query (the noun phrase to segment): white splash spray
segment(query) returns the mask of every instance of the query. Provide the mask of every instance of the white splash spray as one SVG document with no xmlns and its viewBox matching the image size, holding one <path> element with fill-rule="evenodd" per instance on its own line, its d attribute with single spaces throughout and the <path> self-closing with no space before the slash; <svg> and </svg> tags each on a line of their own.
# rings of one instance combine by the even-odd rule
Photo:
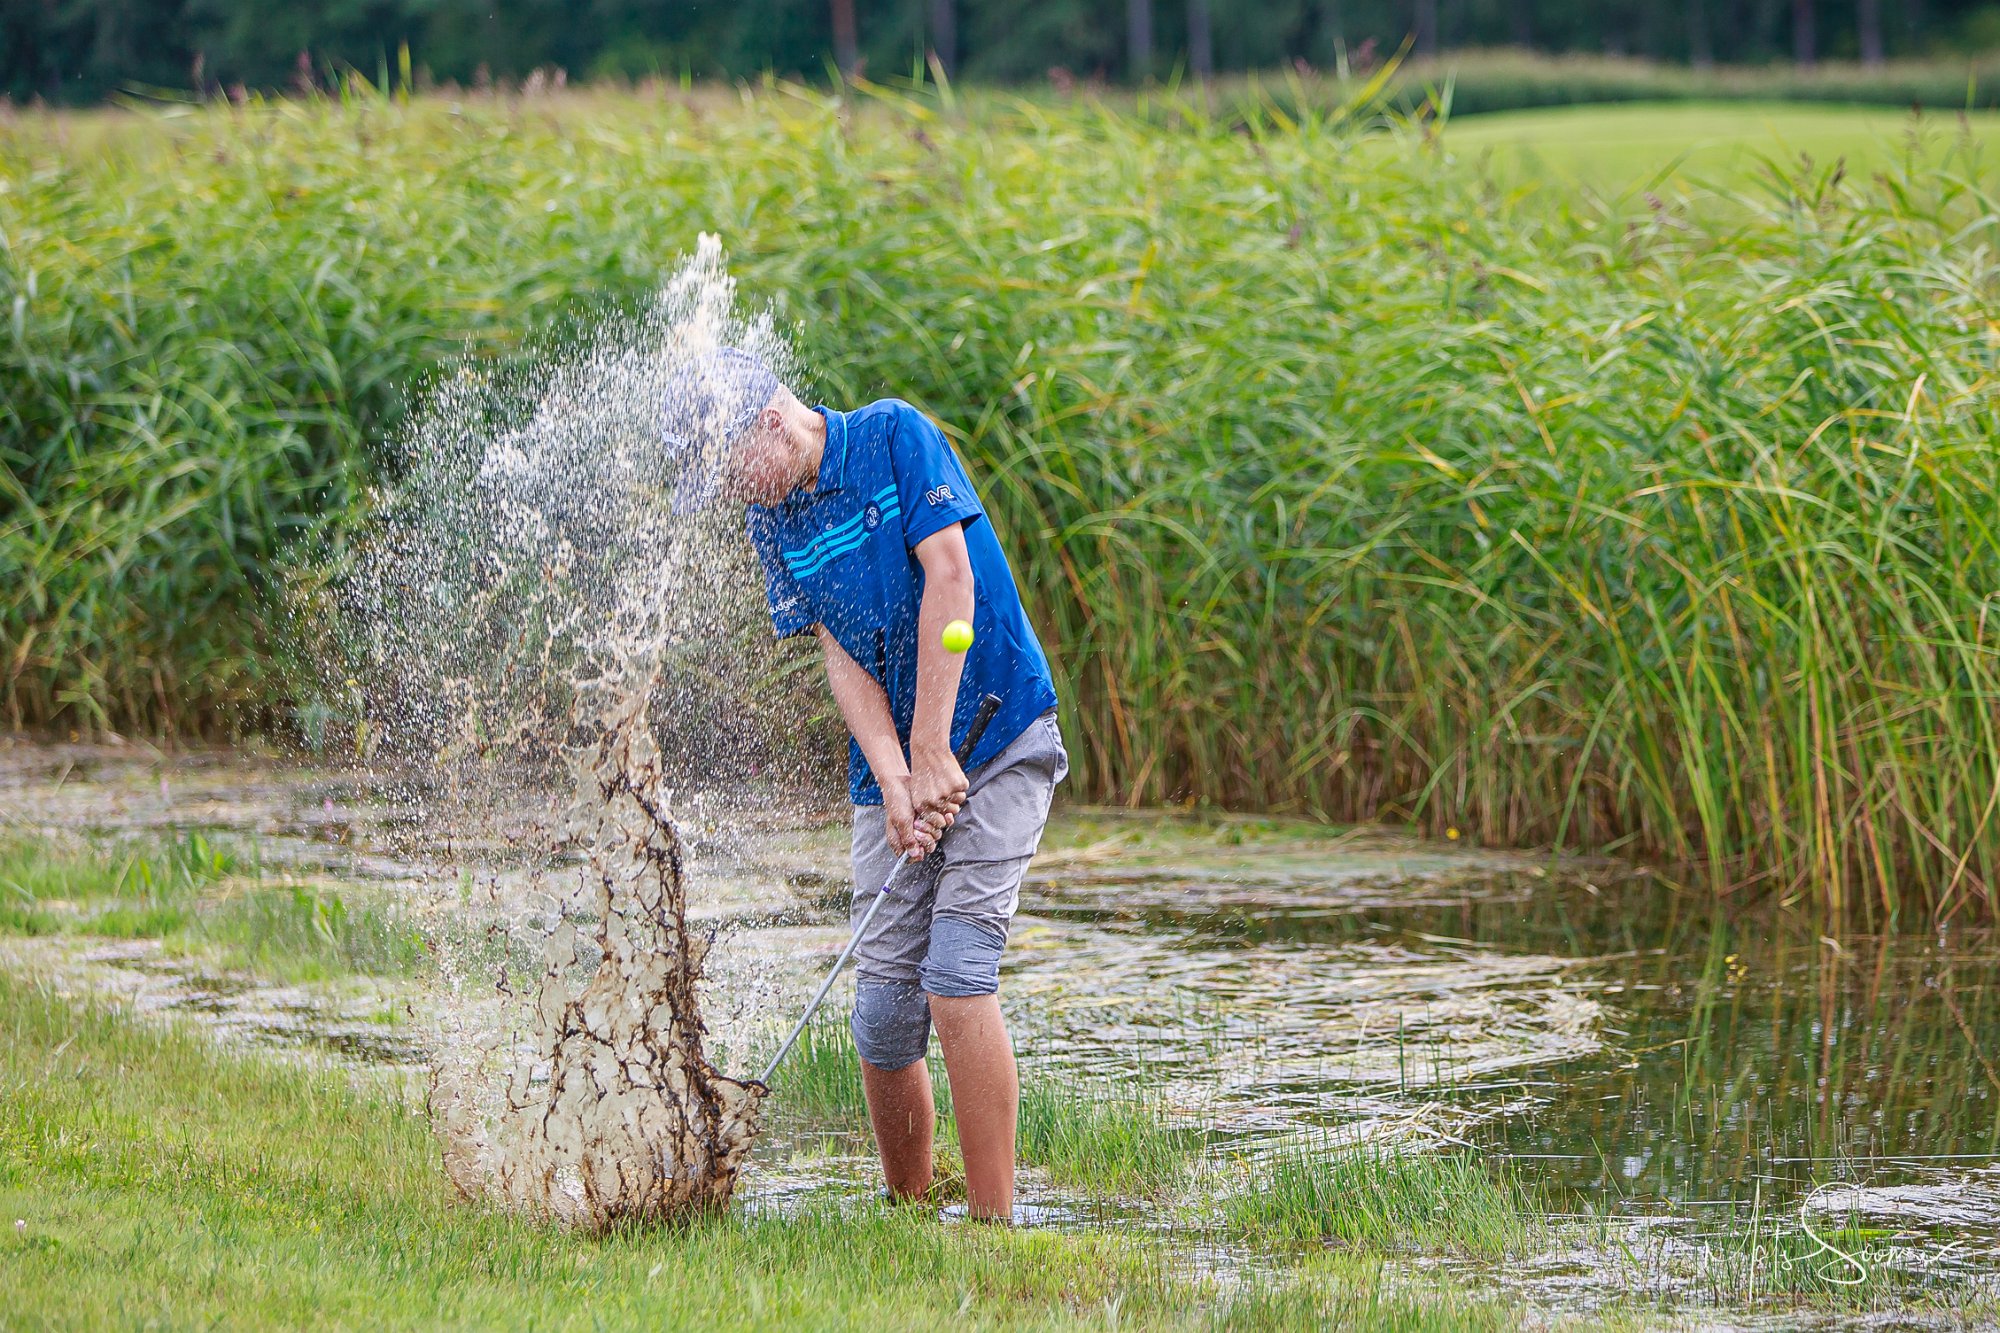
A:
<svg viewBox="0 0 2000 1333">
<path fill-rule="evenodd" d="M 713 933 L 688 926 L 689 853 L 673 813 L 675 784 L 699 781 L 701 767 L 726 762 L 759 713 L 753 644 L 764 631 L 753 557 L 721 521 L 674 517 L 657 425 L 662 395 L 684 389 L 689 366 L 721 344 L 750 348 L 791 381 L 790 351 L 767 317 L 739 318 L 717 240 L 706 235 L 648 313 L 595 334 L 581 350 L 509 377 L 463 372 L 439 386 L 406 435 L 402 482 L 378 498 L 376 531 L 339 587 L 358 747 L 378 768 L 397 772 L 420 840 L 443 852 L 432 919 L 445 996 L 429 1105 L 451 1179 L 469 1196 L 597 1230 L 726 1204 L 755 1134 L 762 1088 L 720 1073 L 706 1047 L 698 989 Z"/>
</svg>

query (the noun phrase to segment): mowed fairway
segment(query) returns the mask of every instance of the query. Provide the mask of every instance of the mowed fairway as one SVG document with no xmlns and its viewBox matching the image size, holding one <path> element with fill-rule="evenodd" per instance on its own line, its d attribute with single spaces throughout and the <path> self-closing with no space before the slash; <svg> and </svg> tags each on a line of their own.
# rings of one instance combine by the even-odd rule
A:
<svg viewBox="0 0 2000 1333">
<path fill-rule="evenodd" d="M 2000 113 L 1932 109 L 1920 114 L 1880 107 L 1786 103 L 1651 103 L 1553 108 L 1463 118 L 1449 124 L 1443 136 L 1448 149 L 1467 162 L 1488 164 L 1501 179 L 1541 180 L 1558 190 L 1578 186 L 1615 193 L 1677 185 L 1684 188 L 1735 190 L 1766 176 L 1768 162 L 1798 169 L 1804 156 L 1823 166 L 1842 160 L 1850 172 L 1872 173 L 1900 164 L 1911 154 L 1933 169 L 1991 182 L 2000 164 L 1993 156 L 1993 141 L 2000 132 Z"/>
</svg>

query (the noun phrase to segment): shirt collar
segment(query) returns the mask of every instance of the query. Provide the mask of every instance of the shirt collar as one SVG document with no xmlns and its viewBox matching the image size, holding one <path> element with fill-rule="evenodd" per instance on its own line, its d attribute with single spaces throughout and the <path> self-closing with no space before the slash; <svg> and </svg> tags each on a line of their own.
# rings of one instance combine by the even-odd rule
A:
<svg viewBox="0 0 2000 1333">
<path fill-rule="evenodd" d="M 845 413 L 821 406 L 814 409 L 825 419 L 826 435 L 814 495 L 823 495 L 843 489 L 848 449 L 848 439 Z"/>
</svg>

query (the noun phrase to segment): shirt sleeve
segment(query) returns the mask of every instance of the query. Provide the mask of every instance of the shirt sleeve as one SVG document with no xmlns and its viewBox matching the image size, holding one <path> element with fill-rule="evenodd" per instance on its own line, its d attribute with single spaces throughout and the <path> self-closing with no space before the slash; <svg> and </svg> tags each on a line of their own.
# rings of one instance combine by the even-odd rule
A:
<svg viewBox="0 0 2000 1333">
<path fill-rule="evenodd" d="M 983 516 L 984 511 L 957 456 L 938 426 L 913 406 L 902 404 L 891 454 L 907 548 L 914 549 L 921 541 L 953 523 L 966 522 Z"/>
<path fill-rule="evenodd" d="M 752 512 L 747 519 L 748 534 L 765 572 L 767 602 L 776 636 L 783 639 L 809 630 L 816 622 L 803 591 L 783 561 L 769 518 Z"/>
</svg>

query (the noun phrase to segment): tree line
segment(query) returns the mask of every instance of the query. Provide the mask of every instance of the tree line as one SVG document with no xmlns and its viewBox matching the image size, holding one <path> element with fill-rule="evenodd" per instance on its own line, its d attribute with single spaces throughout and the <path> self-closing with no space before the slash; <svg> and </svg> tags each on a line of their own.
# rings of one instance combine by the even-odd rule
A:
<svg viewBox="0 0 2000 1333">
<path fill-rule="evenodd" d="M 1334 67 L 1412 42 L 1419 55 L 1489 45 L 1640 56 L 1695 65 L 1845 59 L 1870 64 L 2000 44 L 2000 6 L 1989 0 L 1452 0 L 905 0 L 330 0 L 272 5 L 254 0 L 0 0 L 0 92 L 17 101 L 88 102 L 132 88 L 220 91 L 321 85 L 345 70 L 398 75 L 407 51 L 410 77 L 469 85 L 559 68 L 572 77 L 729 78 L 771 73 L 821 79 L 835 66 L 876 76 L 920 69 L 932 59 L 953 76 L 1004 82 L 1068 77 L 1134 81 L 1181 72 L 1193 76 L 1295 64 Z"/>
</svg>

